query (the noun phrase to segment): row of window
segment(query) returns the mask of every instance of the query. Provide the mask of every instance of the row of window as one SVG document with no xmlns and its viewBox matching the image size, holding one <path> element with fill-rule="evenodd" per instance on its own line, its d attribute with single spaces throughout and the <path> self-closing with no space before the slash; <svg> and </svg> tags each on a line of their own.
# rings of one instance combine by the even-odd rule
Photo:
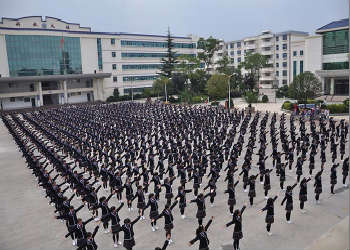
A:
<svg viewBox="0 0 350 250">
<path fill-rule="evenodd" d="M 293 77 L 296 77 L 297 73 L 297 61 L 293 61 Z M 300 61 L 299 70 L 299 74 L 303 73 L 304 68 L 303 65 L 303 61 Z"/>
<path fill-rule="evenodd" d="M 155 58 L 163 58 L 167 56 L 167 53 L 136 53 L 130 52 L 132 53 L 124 52 L 126 53 L 121 53 L 121 57 L 124 58 L 133 58 L 138 57 Z M 176 56 L 186 55 L 195 57 L 197 55 L 193 54 L 176 54 Z"/>
<path fill-rule="evenodd" d="M 123 78 L 123 82 L 125 82 L 132 81 L 130 82 L 139 81 L 147 81 L 156 80 L 158 77 L 158 75 L 151 75 L 147 76 L 124 76 Z"/>
<path fill-rule="evenodd" d="M 325 70 L 336 70 L 345 69 L 349 69 L 349 62 L 334 62 L 332 63 L 323 63 L 322 67 L 324 71 Z"/>
<path fill-rule="evenodd" d="M 303 50 L 300 50 L 299 52 L 300 56 L 303 56 Z M 293 56 L 297 56 L 298 52 L 297 54 L 297 51 L 293 51 Z"/>
<path fill-rule="evenodd" d="M 230 44 L 230 48 L 234 48 L 236 44 L 236 48 L 241 48 L 241 42 L 235 42 L 237 43 L 232 43 Z M 288 34 L 287 36 L 286 34 L 282 36 L 282 40 L 284 41 L 288 40 Z M 283 44 L 283 49 L 284 49 L 287 49 L 287 44 L 285 44 Z M 270 40 L 271 39 L 267 38 L 263 40 L 266 42 L 269 42 Z M 276 40 L 278 43 L 279 39 L 279 36 L 276 36 Z M 247 43 L 249 44 L 254 44 L 254 41 L 250 41 L 250 42 Z M 245 46 L 247 42 L 244 42 L 244 44 Z M 285 48 L 284 47 L 284 45 L 285 45 Z"/>
<path fill-rule="evenodd" d="M 287 70 L 283 70 L 282 73 L 283 76 L 287 76 Z M 276 71 L 276 76 L 279 76 L 279 71 Z"/>
<path fill-rule="evenodd" d="M 102 70 L 103 69 L 102 54 L 102 49 L 101 38 L 97 38 L 97 46 L 98 60 L 98 64 L 99 70 Z"/>
<path fill-rule="evenodd" d="M 283 68 L 287 67 L 287 62 L 283 62 L 282 65 L 282 67 L 285 67 Z M 279 68 L 279 63 L 276 63 L 276 68 Z"/>
<path fill-rule="evenodd" d="M 141 41 L 132 41 L 122 40 L 121 42 L 121 46 L 124 47 L 124 46 L 139 47 L 162 48 L 167 48 L 168 46 L 168 42 L 159 42 Z M 173 43 L 173 48 L 191 49 L 196 48 L 196 44 L 194 43 Z"/>
<path fill-rule="evenodd" d="M 282 48 L 283 50 L 287 50 L 287 45 L 285 42 L 283 45 L 282 43 Z M 279 50 L 279 45 L 276 45 L 276 50 Z"/>
<path fill-rule="evenodd" d="M 348 30 L 340 30 L 336 31 L 333 31 L 324 33 L 323 36 L 323 54 L 325 55 L 330 54 L 349 53 L 349 43 Z"/>
</svg>

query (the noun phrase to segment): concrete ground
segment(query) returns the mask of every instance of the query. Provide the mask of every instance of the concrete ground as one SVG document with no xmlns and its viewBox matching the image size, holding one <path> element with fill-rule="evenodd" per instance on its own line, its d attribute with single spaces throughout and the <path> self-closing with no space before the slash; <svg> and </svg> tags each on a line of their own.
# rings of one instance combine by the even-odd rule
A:
<svg viewBox="0 0 350 250">
<path fill-rule="evenodd" d="M 2 171 L 0 177 L 0 219 L 1 223 L 0 234 L 1 249 L 73 249 L 71 240 L 63 238 L 67 232 L 65 224 L 53 218 L 54 214 L 54 208 L 48 205 L 42 190 L 37 187 L 36 180 L 28 169 L 15 144 L 4 125 L 0 121 L 0 164 Z M 349 189 L 341 186 L 341 171 L 338 169 L 338 183 L 336 187 L 336 195 L 330 195 L 330 187 L 329 180 L 331 163 L 327 162 L 323 177 L 323 189 L 320 206 L 314 203 L 313 180 L 308 184 L 308 200 L 305 206 L 307 213 L 303 215 L 299 209 L 298 195 L 299 187 L 294 188 L 294 209 L 291 216 L 292 224 L 286 224 L 284 206 L 279 206 L 284 196 L 280 190 L 275 174 L 271 175 L 272 190 L 270 190 L 269 196 L 280 195 L 275 204 L 275 222 L 272 226 L 272 237 L 266 234 L 265 214 L 259 214 L 258 210 L 265 206 L 266 202 L 263 196 L 262 184 L 256 181 L 257 196 L 252 207 L 248 206 L 243 216 L 243 238 L 240 244 L 241 249 L 289 249 L 303 249 L 314 245 L 320 237 L 324 237 L 337 223 L 344 222 L 349 214 Z M 227 197 L 224 193 L 225 186 L 223 182 L 224 174 L 219 179 L 217 194 L 213 208 L 207 200 L 207 217 L 204 221 L 205 224 L 210 216 L 215 216 L 214 222 L 207 232 L 210 240 L 210 249 L 232 249 L 232 237 L 233 227 L 228 228 L 224 226 L 232 219 L 228 212 Z M 198 249 L 198 243 L 191 247 L 187 247 L 187 242 L 194 238 L 197 222 L 195 218 L 196 206 L 192 203 L 187 206 L 185 220 L 180 219 L 179 207 L 174 208 L 173 212 L 175 219 L 173 234 L 174 244 L 169 246 L 168 249 Z M 157 246 L 162 246 L 165 237 L 163 227 L 163 218 L 158 223 L 160 230 L 152 233 L 147 209 L 146 214 L 146 220 L 140 221 L 135 225 L 136 243 L 135 249 L 153 249 Z M 105 234 L 101 228 L 96 237 L 100 249 L 113 249 L 112 234 Z M 243 192 L 242 183 L 239 183 L 236 189 L 237 208 L 241 208 L 248 200 L 247 193 Z M 337 244 L 331 245 L 333 250 L 340 249 L 344 246 L 348 247 L 348 238 L 343 234 L 334 233 Z M 132 219 L 137 217 L 137 211 L 128 212 L 124 207 L 119 214 L 122 220 L 128 217 Z M 285 186 L 295 184 L 295 168 L 292 172 L 286 171 L 287 177 Z M 87 208 L 83 208 L 77 215 L 85 220 L 91 217 Z M 92 231 L 97 223 L 92 222 L 87 225 L 88 231 Z M 72 204 L 76 207 L 81 204 L 80 200 L 73 199 Z M 112 198 L 109 204 L 118 206 L 116 199 Z M 271 159 L 267 159 L 266 168 L 271 166 Z M 250 174 L 258 173 L 255 165 Z M 104 190 L 100 190 L 99 195 L 108 195 Z M 164 201 L 160 201 L 159 206 L 161 210 L 164 206 Z M 186 197 L 188 201 L 194 197 L 192 193 Z M 238 166 L 242 165 L 242 157 L 239 158 Z M 316 171 L 320 168 L 320 164 L 316 162 Z M 308 173 L 308 168 L 304 167 L 304 174 Z M 271 147 L 269 146 L 267 152 L 271 154 Z M 331 158 L 328 149 L 327 159 Z M 177 179 L 173 187 L 178 185 Z M 165 197 L 163 191 L 160 197 Z M 132 206 L 136 208 L 136 201 Z M 253 162 L 257 160 L 254 155 Z M 317 247 L 309 249 L 322 249 Z M 320 160 L 318 154 L 316 160 Z"/>
</svg>

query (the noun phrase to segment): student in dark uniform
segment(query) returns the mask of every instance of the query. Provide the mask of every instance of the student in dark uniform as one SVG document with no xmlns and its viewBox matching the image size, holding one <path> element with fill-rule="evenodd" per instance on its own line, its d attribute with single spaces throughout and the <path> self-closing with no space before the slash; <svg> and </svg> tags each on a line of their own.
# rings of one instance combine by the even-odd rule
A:
<svg viewBox="0 0 350 250">
<path fill-rule="evenodd" d="M 98 208 L 101 208 L 102 212 L 101 221 L 103 222 L 103 226 L 106 234 L 109 233 L 108 224 L 110 217 L 110 210 L 108 206 L 108 202 L 111 198 L 114 195 L 115 191 L 108 196 L 108 198 L 104 197 L 104 196 L 100 198 L 100 202 L 98 206 Z"/>
<path fill-rule="evenodd" d="M 248 194 L 250 202 L 250 206 L 253 206 L 253 200 L 255 196 L 256 198 L 255 183 L 257 176 L 258 178 L 259 172 L 257 175 L 253 175 L 249 177 L 249 192 Z"/>
<path fill-rule="evenodd" d="M 226 226 L 227 227 L 231 226 L 232 224 L 236 225 L 234 226 L 233 239 L 233 244 L 234 250 L 238 250 L 239 248 L 239 241 L 243 238 L 242 227 L 242 215 L 245 209 L 246 209 L 246 205 L 244 205 L 241 210 L 235 210 L 233 217 L 231 222 L 227 223 Z"/>
<path fill-rule="evenodd" d="M 149 196 L 149 199 L 147 205 L 146 205 L 144 210 L 145 210 L 149 207 L 151 207 L 150 212 L 150 217 L 152 230 L 153 232 L 159 229 L 158 228 L 156 225 L 157 222 L 156 221 L 159 215 L 158 208 L 157 200 L 156 199 L 154 194 L 152 192 Z"/>
<path fill-rule="evenodd" d="M 178 189 L 178 195 L 174 198 L 178 200 L 179 200 L 179 206 L 182 219 L 185 219 L 186 217 L 184 213 L 185 212 L 186 204 L 186 193 L 191 193 L 192 191 L 192 189 L 185 189 L 184 186 L 180 185 Z"/>
<path fill-rule="evenodd" d="M 320 203 L 319 198 L 319 196 L 322 192 L 322 175 L 324 168 L 323 170 L 323 166 L 320 171 L 315 175 L 315 184 L 314 182 L 315 192 L 314 190 L 315 196 L 316 204 L 319 204 Z"/>
<path fill-rule="evenodd" d="M 307 179 L 304 177 L 300 183 L 299 199 L 300 201 L 300 208 L 302 213 L 305 213 L 304 206 L 304 204 L 307 200 L 307 184 L 311 179 L 311 177 L 310 177 Z"/>
<path fill-rule="evenodd" d="M 121 226 L 120 225 L 120 221 L 119 212 L 124 205 L 123 201 L 120 206 L 117 208 L 114 206 L 112 206 L 110 210 L 111 230 L 113 236 L 114 247 L 118 247 L 118 244 L 121 245 L 121 243 L 119 240 L 119 231 Z"/>
<path fill-rule="evenodd" d="M 136 243 L 134 239 L 134 234 L 133 227 L 138 220 L 139 222 L 140 216 L 133 221 L 132 221 L 128 218 L 124 220 L 124 225 L 117 230 L 118 232 L 123 231 L 124 233 L 124 241 L 123 246 L 128 250 L 132 250 Z"/>
<path fill-rule="evenodd" d="M 286 200 L 286 207 L 285 205 L 286 215 L 286 219 L 288 224 L 292 223 L 291 222 L 290 218 L 291 214 L 291 212 L 293 209 L 293 195 L 292 191 L 297 185 L 297 183 L 296 183 L 292 186 L 287 186 L 287 190 L 286 191 L 285 196 L 281 203 L 281 205 L 282 207 L 284 203 Z"/>
<path fill-rule="evenodd" d="M 348 187 L 347 183 L 346 185 L 346 181 L 349 171 L 349 157 L 347 157 L 343 162 L 342 168 L 343 182 L 344 187 Z"/>
<path fill-rule="evenodd" d="M 331 188 L 331 194 L 335 194 L 334 191 L 335 184 L 337 184 L 337 167 L 339 166 L 339 162 L 338 164 L 333 164 L 333 166 L 331 168 L 330 180 Z"/>
<path fill-rule="evenodd" d="M 275 223 L 274 222 L 274 203 L 278 197 L 277 195 L 273 198 L 268 198 L 266 206 L 260 210 L 261 213 L 266 210 L 267 211 L 265 219 L 266 225 L 267 223 L 266 228 L 269 236 L 270 235 L 271 237 L 272 233 L 270 232 L 271 228 L 271 224 Z"/>
<path fill-rule="evenodd" d="M 168 204 L 166 204 L 164 209 L 160 215 L 158 216 L 157 220 L 160 218 L 164 217 L 164 228 L 166 232 L 166 239 L 170 234 L 169 244 L 173 242 L 171 238 L 171 231 L 174 227 L 173 223 L 174 219 L 172 213 L 172 209 L 177 205 L 178 201 L 176 201 L 170 206 L 170 208 Z"/>
<path fill-rule="evenodd" d="M 210 193 L 206 194 L 205 197 L 202 193 L 198 195 L 197 198 L 190 201 L 191 203 L 194 202 L 197 204 L 197 212 L 196 217 L 198 220 L 198 224 L 201 225 L 202 225 L 203 218 L 205 218 L 206 214 L 206 212 L 205 199 L 210 196 Z"/>
<path fill-rule="evenodd" d="M 234 185 L 232 184 L 229 185 L 227 190 L 224 190 L 226 191 L 224 192 L 229 194 L 228 201 L 229 210 L 231 215 L 233 215 L 234 207 L 236 205 L 235 192 L 235 187 L 238 185 L 239 181 L 236 181 L 236 183 Z"/>
<path fill-rule="evenodd" d="M 98 247 L 94 239 L 96 235 L 99 228 L 99 225 L 97 225 L 94 230 L 93 233 L 89 232 L 87 233 L 87 237 L 82 243 L 82 245 L 76 250 L 84 250 L 82 249 L 91 250 L 97 250 Z M 98 224 L 100 223 L 99 221 Z"/>
<path fill-rule="evenodd" d="M 207 235 L 207 231 L 209 227 L 214 219 L 213 215 L 210 220 L 208 222 L 206 226 L 201 225 L 197 228 L 196 233 L 196 237 L 190 241 L 188 245 L 191 246 L 197 241 L 199 240 L 200 241 L 199 246 L 199 250 L 209 250 L 209 244 L 210 242 Z"/>
<path fill-rule="evenodd" d="M 82 246 L 84 242 L 87 238 L 87 233 L 85 228 L 86 224 L 87 224 L 93 220 L 94 219 L 93 217 L 88 220 L 84 222 L 83 222 L 81 218 L 78 218 L 77 223 L 74 227 L 72 227 L 69 233 L 65 235 L 65 238 L 69 237 L 70 235 L 75 234 L 75 235 L 77 239 L 77 246 L 80 247 Z"/>
</svg>

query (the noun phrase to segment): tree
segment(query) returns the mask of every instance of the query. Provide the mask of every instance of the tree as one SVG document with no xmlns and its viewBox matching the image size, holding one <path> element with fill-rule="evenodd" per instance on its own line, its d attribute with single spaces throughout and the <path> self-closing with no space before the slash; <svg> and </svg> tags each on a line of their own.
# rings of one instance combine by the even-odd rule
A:
<svg viewBox="0 0 350 250">
<path fill-rule="evenodd" d="M 171 37 L 170 29 L 168 27 L 167 44 L 167 54 L 166 58 L 162 58 L 161 61 L 162 64 L 161 67 L 159 75 L 169 78 L 171 78 L 177 62 L 176 59 L 176 52 L 173 51 L 174 45 L 173 40 Z"/>
<path fill-rule="evenodd" d="M 165 97 L 165 84 L 167 88 L 167 92 L 168 96 L 173 93 L 174 93 L 174 88 L 171 80 L 168 78 L 164 76 L 156 79 L 153 83 L 153 84 L 152 88 L 154 93 L 157 93 L 158 96 L 163 94 Z"/>
<path fill-rule="evenodd" d="M 213 74 L 208 81 L 208 95 L 213 98 L 225 98 L 227 94 L 228 86 L 228 80 L 227 76 L 220 74 Z"/>
<path fill-rule="evenodd" d="M 232 65 L 232 61 L 228 56 L 226 53 L 216 64 L 218 65 L 217 70 L 220 73 L 224 74 L 228 76 L 233 74 L 234 71 L 234 67 Z"/>
<path fill-rule="evenodd" d="M 320 95 L 322 90 L 322 86 L 320 81 L 319 80 L 312 72 L 306 71 L 296 76 L 293 81 L 289 86 L 288 91 L 289 96 L 299 101 L 304 101 L 304 103 L 307 103 L 307 99 L 311 99 L 316 97 Z"/>
<path fill-rule="evenodd" d="M 213 64 L 213 59 L 212 61 L 215 52 L 218 50 L 219 40 L 216 39 L 210 36 L 208 39 L 206 39 L 200 38 L 198 41 L 198 49 L 202 49 L 203 51 L 198 53 L 198 58 L 205 63 L 206 69 L 208 73 L 210 69 Z"/>
<path fill-rule="evenodd" d="M 256 86 L 259 81 L 260 73 L 261 68 L 268 66 L 267 65 L 268 58 L 265 56 L 261 54 L 257 53 L 247 53 L 245 57 L 245 61 L 241 63 L 243 64 L 242 65 L 248 72 L 248 73 L 245 78 L 245 81 L 250 90 L 253 90 Z"/>
</svg>

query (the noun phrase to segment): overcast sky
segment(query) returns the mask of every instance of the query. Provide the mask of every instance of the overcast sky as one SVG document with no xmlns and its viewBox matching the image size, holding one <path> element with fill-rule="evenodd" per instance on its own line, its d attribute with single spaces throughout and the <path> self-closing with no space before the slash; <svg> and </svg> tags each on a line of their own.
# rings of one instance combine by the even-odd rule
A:
<svg viewBox="0 0 350 250">
<path fill-rule="evenodd" d="M 95 31 L 121 32 L 155 34 L 166 34 L 168 25 L 173 35 L 184 35 L 193 34 L 204 37 L 212 36 L 216 38 L 221 38 L 226 41 L 240 39 L 247 36 L 257 35 L 262 31 L 268 29 L 277 32 L 288 30 L 298 30 L 313 33 L 318 28 L 332 21 L 348 17 L 348 0 L 0 0 L 0 17 L 9 17 L 16 18 L 26 16 L 53 16 L 69 22 L 79 23 L 83 26 L 89 26 Z"/>
</svg>

